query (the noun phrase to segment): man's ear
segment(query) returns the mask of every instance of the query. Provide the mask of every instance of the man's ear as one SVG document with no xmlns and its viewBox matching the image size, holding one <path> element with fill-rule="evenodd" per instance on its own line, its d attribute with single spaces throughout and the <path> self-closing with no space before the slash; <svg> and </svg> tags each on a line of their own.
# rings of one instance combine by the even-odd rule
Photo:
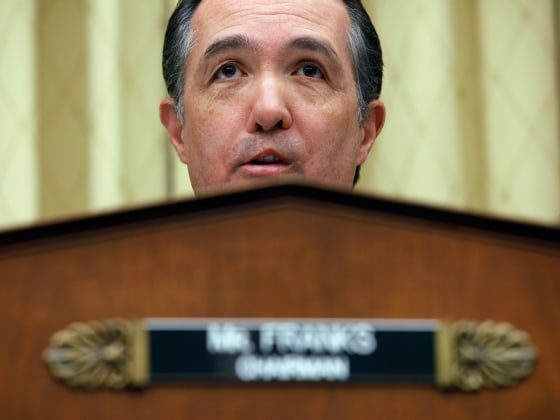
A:
<svg viewBox="0 0 560 420">
<path fill-rule="evenodd" d="M 381 100 L 373 100 L 368 105 L 365 117 L 362 126 L 363 135 L 358 154 L 357 166 L 361 165 L 366 159 L 377 137 L 380 133 L 385 123 L 385 106 Z"/>
<path fill-rule="evenodd" d="M 167 130 L 171 144 L 175 149 L 181 161 L 186 164 L 185 146 L 182 137 L 182 130 L 183 126 L 179 120 L 173 98 L 168 97 L 161 102 L 159 108 L 160 120 Z"/>
</svg>

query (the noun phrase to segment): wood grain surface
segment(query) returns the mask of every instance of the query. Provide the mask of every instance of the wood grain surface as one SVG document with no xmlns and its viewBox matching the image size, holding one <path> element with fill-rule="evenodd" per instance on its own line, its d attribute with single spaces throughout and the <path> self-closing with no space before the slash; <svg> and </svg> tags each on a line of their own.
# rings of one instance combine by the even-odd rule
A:
<svg viewBox="0 0 560 420">
<path fill-rule="evenodd" d="M 560 304 L 560 248 L 557 244 L 473 228 L 312 200 L 285 198 L 205 212 L 201 211 L 32 240 L 0 249 L 0 416 L 4 419 L 459 419 L 560 419 Z M 159 384 L 142 391 L 85 391 L 72 389 L 52 379 L 40 357 L 52 334 L 73 322 L 107 319 L 115 317 L 134 318 L 157 317 L 248 317 L 427 318 L 507 321 L 528 332 L 539 350 L 539 361 L 532 377 L 512 389 L 473 393 L 443 392 L 428 386 L 406 384 L 316 385 L 270 384 L 261 385 Z"/>
</svg>

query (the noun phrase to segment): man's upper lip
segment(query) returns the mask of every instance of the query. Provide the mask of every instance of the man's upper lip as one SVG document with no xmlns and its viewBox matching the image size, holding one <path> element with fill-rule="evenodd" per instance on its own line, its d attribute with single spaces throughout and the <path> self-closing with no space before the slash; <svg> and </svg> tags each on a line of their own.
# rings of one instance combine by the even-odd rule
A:
<svg viewBox="0 0 560 420">
<path fill-rule="evenodd" d="M 281 164 L 285 164 L 289 161 L 282 154 L 277 151 L 273 149 L 266 149 L 250 157 L 244 164 L 250 164 L 257 161 L 260 161 L 266 158 L 270 159 L 271 158 L 276 158 L 278 162 L 270 162 L 272 163 Z"/>
</svg>

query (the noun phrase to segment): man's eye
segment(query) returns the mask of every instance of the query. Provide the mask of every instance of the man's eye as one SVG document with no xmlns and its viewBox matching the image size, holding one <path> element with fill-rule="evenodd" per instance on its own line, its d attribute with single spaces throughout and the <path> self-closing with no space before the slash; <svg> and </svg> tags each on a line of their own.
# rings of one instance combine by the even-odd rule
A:
<svg viewBox="0 0 560 420">
<path fill-rule="evenodd" d="M 301 66 L 298 71 L 297 73 L 298 75 L 310 78 L 324 78 L 324 75 L 322 71 L 318 66 L 311 64 L 306 64 L 302 66 Z"/>
<path fill-rule="evenodd" d="M 230 79 L 235 78 L 241 76 L 241 72 L 239 68 L 234 64 L 227 64 L 220 67 L 215 76 L 218 79 Z"/>
</svg>

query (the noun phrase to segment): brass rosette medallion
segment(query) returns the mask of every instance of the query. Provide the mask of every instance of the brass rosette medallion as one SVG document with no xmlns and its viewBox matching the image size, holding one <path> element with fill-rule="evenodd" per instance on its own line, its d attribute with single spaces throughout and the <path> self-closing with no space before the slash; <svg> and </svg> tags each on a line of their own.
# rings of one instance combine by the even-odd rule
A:
<svg viewBox="0 0 560 420">
<path fill-rule="evenodd" d="M 51 336 L 50 347 L 44 351 L 43 358 L 53 376 L 71 386 L 92 389 L 102 388 L 119 389 L 132 386 L 143 386 L 147 373 L 142 365 L 146 365 L 143 355 L 143 340 L 144 332 L 141 324 L 130 321 L 120 320 L 108 320 L 103 322 L 75 323 Z"/>
<path fill-rule="evenodd" d="M 476 391 L 486 388 L 490 389 L 514 386 L 531 374 L 537 359 L 538 354 L 527 333 L 517 329 L 507 323 L 498 323 L 491 321 L 485 321 L 481 323 L 464 321 L 453 323 L 442 323 L 438 332 L 437 345 L 437 385 L 443 388 L 453 388 L 465 391 Z"/>
<path fill-rule="evenodd" d="M 530 374 L 533 370 L 537 357 L 537 352 L 527 333 L 517 329 L 506 323 L 496 323 L 488 321 L 479 324 L 472 322 L 462 322 L 455 324 L 456 356 L 455 366 L 457 378 L 456 386 L 462 390 L 471 391 L 483 388 L 496 388 L 509 387 L 515 385 Z"/>
</svg>

